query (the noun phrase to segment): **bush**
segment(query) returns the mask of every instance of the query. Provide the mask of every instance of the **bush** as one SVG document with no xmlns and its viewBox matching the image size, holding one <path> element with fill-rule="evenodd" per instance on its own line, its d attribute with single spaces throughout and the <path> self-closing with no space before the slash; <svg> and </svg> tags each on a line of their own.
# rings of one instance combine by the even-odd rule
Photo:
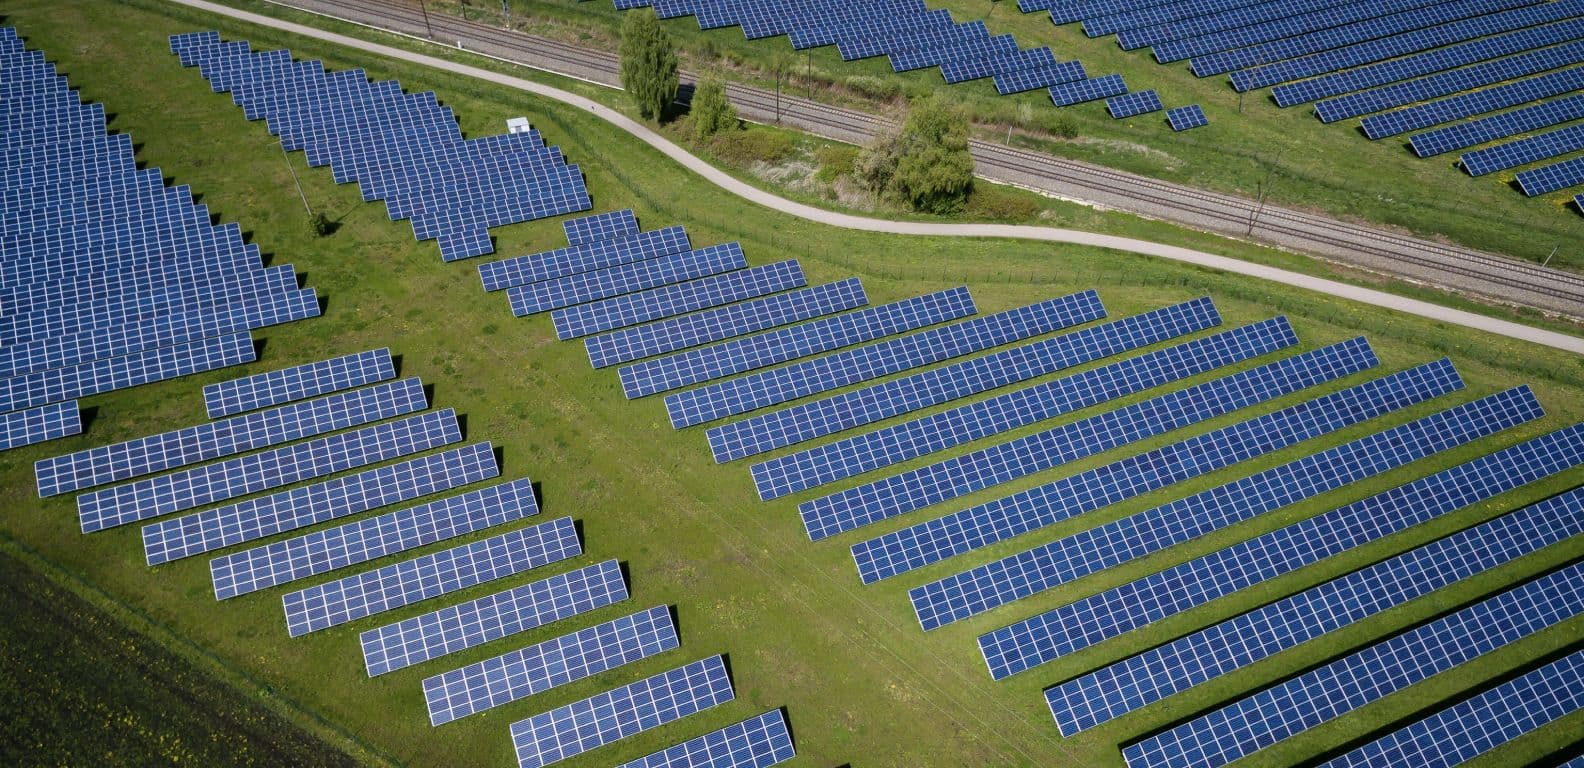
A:
<svg viewBox="0 0 1584 768">
<path fill-rule="evenodd" d="M 968 198 L 966 211 L 972 218 L 1011 223 L 1025 222 L 1033 219 L 1038 215 L 1040 207 L 1030 194 L 994 185 L 976 185 Z"/>
<path fill-rule="evenodd" d="M 621 84 L 632 99 L 642 118 L 663 119 L 675 98 L 679 86 L 678 63 L 674 45 L 651 9 L 640 9 L 624 14 L 619 51 Z"/>
<path fill-rule="evenodd" d="M 944 215 L 959 213 L 973 187 L 973 162 L 968 150 L 968 121 L 964 113 L 949 106 L 938 97 L 914 105 L 898 132 L 880 136 L 860 154 L 857 163 L 858 176 L 873 192 L 910 206 L 915 211 Z"/>
<path fill-rule="evenodd" d="M 693 94 L 690 111 L 695 138 L 702 141 L 718 133 L 736 128 L 738 124 L 737 112 L 727 99 L 725 87 L 719 77 L 711 76 L 703 79 L 698 85 Z"/>
<path fill-rule="evenodd" d="M 313 232 L 317 237 L 325 237 L 331 234 L 335 231 L 336 227 L 335 223 L 330 220 L 324 212 L 315 212 L 311 218 L 310 225 Z"/>
<path fill-rule="evenodd" d="M 866 75 L 859 75 L 846 78 L 845 85 L 861 96 L 871 99 L 886 101 L 894 100 L 900 96 L 902 92 L 901 86 L 896 80 Z"/>
<path fill-rule="evenodd" d="M 1051 127 L 1051 131 L 1057 136 L 1064 139 L 1074 139 L 1078 137 L 1079 133 L 1076 122 L 1070 117 L 1064 116 L 1060 116 L 1053 121 Z"/>
<path fill-rule="evenodd" d="M 841 178 L 853 175 L 859 152 L 858 148 L 844 145 L 823 145 L 816 150 L 815 156 L 819 167 L 817 178 L 821 181 L 829 183 Z"/>
<path fill-rule="evenodd" d="M 794 150 L 793 140 L 787 135 L 766 129 L 754 127 L 747 130 L 727 132 L 715 136 L 711 145 L 716 156 L 727 163 L 741 167 L 750 166 L 757 162 L 776 164 L 790 156 Z"/>
</svg>

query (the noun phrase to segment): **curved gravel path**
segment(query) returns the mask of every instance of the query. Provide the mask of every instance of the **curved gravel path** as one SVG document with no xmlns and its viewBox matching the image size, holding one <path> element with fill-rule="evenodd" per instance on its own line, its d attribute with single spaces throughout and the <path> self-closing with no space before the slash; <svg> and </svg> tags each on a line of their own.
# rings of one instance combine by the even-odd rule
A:
<svg viewBox="0 0 1584 768">
<path fill-rule="evenodd" d="M 1163 258 L 1311 290 L 1354 301 L 1584 355 L 1584 338 L 1577 337 L 1349 284 L 1181 247 L 1118 236 L 1059 228 L 1018 225 L 928 223 L 877 219 L 829 211 L 789 200 L 736 179 L 676 145 L 643 124 L 586 97 L 532 81 L 200 0 L 171 0 L 176 3 L 255 24 L 465 76 L 547 97 L 587 112 L 635 136 L 704 179 L 737 196 L 784 213 L 831 226 L 874 232 L 924 236 L 1011 238 L 1086 245 Z"/>
</svg>

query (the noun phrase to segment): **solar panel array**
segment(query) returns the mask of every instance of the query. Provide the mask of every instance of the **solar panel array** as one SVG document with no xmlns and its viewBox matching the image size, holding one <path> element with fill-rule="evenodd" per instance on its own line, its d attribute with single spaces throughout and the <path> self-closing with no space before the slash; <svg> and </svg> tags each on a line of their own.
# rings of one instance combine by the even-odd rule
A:
<svg viewBox="0 0 1584 768">
<path fill-rule="evenodd" d="M 1584 39 L 1576 42 L 1516 55 L 1394 84 L 1325 99 L 1315 104 L 1315 114 L 1325 123 L 1424 101 L 1566 66 L 1584 62 Z"/>
<path fill-rule="evenodd" d="M 1575 125 L 1463 154 L 1458 162 L 1473 177 L 1539 161 L 1565 154 L 1584 148 L 1584 125 Z"/>
<path fill-rule="evenodd" d="M 558 310 L 551 316 L 559 339 L 566 340 L 626 327 L 804 286 L 806 281 L 799 263 L 791 260 L 727 272 L 699 279 Z"/>
<path fill-rule="evenodd" d="M 0 414 L 0 449 L 17 447 L 81 433 L 82 427 L 81 416 L 76 399 L 23 410 Z"/>
<path fill-rule="evenodd" d="M 1429 157 L 1510 136 L 1584 118 L 1584 95 L 1577 95 L 1440 128 L 1413 135 L 1409 140 L 1414 152 L 1420 157 Z"/>
<path fill-rule="evenodd" d="M 1167 119 L 1172 130 L 1178 132 L 1208 125 L 1208 120 L 1200 106 L 1196 104 L 1172 108 L 1167 111 Z"/>
<path fill-rule="evenodd" d="M 636 262 L 594 271 L 573 274 L 566 277 L 528 283 L 509 289 L 507 294 L 513 314 L 519 317 L 715 274 L 746 267 L 746 259 L 737 243 L 729 243 L 649 260 Z"/>
<path fill-rule="evenodd" d="M 1370 139 L 1385 138 L 1403 133 L 1575 91 L 1584 87 L 1584 67 L 1577 67 L 1519 80 L 1363 118 L 1359 123 Z"/>
<path fill-rule="evenodd" d="M 713 656 L 541 714 L 512 724 L 510 728 L 519 768 L 536 768 L 551 764 L 734 699 L 734 692 L 722 656 Z"/>
<path fill-rule="evenodd" d="M 1411 764 L 1428 768 L 1448 768 L 1459 765 L 1552 722 L 1584 708 L 1584 651 L 1577 652 L 1513 679 L 1325 763 L 1323 768 L 1349 768 L 1372 765 Z"/>
<path fill-rule="evenodd" d="M 392 379 L 396 374 L 390 348 L 381 348 L 204 386 L 203 393 L 208 417 L 214 419 Z"/>
<path fill-rule="evenodd" d="M 1576 157 L 1562 162 L 1522 171 L 1516 174 L 1516 179 L 1524 195 L 1532 197 L 1584 183 L 1584 157 Z"/>
<path fill-rule="evenodd" d="M 1138 115 L 1162 110 L 1164 108 L 1156 91 L 1152 89 L 1118 96 L 1106 100 L 1106 108 L 1110 116 L 1114 119 L 1122 119 Z"/>
<path fill-rule="evenodd" d="M 540 253 L 481 264 L 478 269 L 485 291 L 495 291 L 641 261 L 646 261 L 692 250 L 691 242 L 682 227 L 674 226 L 613 239 L 592 241 Z"/>
<path fill-rule="evenodd" d="M 184 66 L 197 66 L 216 92 L 228 92 L 250 120 L 265 119 L 286 150 L 303 149 L 311 166 L 331 165 L 337 182 L 358 182 L 366 200 L 383 199 L 392 219 L 410 219 L 417 240 L 437 239 L 442 259 L 449 261 L 491 253 L 494 249 L 488 231 L 492 227 L 590 209 L 591 205 L 579 167 L 565 163 L 559 148 L 545 146 L 536 130 L 465 140 L 449 109 L 440 106 L 432 93 L 408 94 L 394 81 L 370 82 L 361 70 L 327 73 L 320 62 L 294 62 L 288 51 L 256 52 L 246 42 L 224 43 L 206 40 L 188 43 L 178 54 Z M 618 215 L 566 229 L 577 244 L 622 231 L 627 219 Z"/>
<path fill-rule="evenodd" d="M 1128 87 L 1120 74 L 1110 74 L 1104 76 L 1050 86 L 1047 90 L 1055 106 L 1067 106 L 1122 95 L 1128 93 Z"/>
<path fill-rule="evenodd" d="M 630 762 L 621 764 L 618 768 L 765 768 L 794 758 L 795 750 L 781 710 L 774 710 Z"/>
</svg>

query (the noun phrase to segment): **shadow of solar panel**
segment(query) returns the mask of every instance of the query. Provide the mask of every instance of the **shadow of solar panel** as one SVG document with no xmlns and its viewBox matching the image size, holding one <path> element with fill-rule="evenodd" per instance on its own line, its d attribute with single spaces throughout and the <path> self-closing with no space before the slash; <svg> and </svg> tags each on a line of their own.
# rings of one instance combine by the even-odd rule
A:
<svg viewBox="0 0 1584 768">
<path fill-rule="evenodd" d="M 42 460 L 35 462 L 37 489 L 42 498 L 163 471 L 424 410 L 429 405 L 421 382 L 417 377 L 262 412 L 199 425 Z"/>
<path fill-rule="evenodd" d="M 1374 140 L 1524 103 L 1574 91 L 1584 87 L 1584 66 L 1503 84 L 1406 108 L 1362 118 L 1361 125 L 1368 137 Z"/>
<path fill-rule="evenodd" d="M 1336 661 L 1263 690 L 1197 719 L 1123 749 L 1128 765 L 1135 768 L 1186 764 L 1220 765 L 1352 711 L 1420 681 L 1584 612 L 1584 565 L 1573 565 L 1502 593 L 1450 615 L 1375 644 Z"/>
<path fill-rule="evenodd" d="M 1159 340 L 1219 324 L 1219 316 L 1209 301 L 1196 301 L 1095 328 L 1001 351 L 811 402 L 708 429 L 706 435 L 718 463 L 742 458 L 1043 375 L 1071 365 L 1077 360 L 1102 357 L 1144 342 L 1139 337 Z M 1104 315 L 1095 298 L 1094 313 L 1076 316 L 1061 327 L 1070 327 Z"/>
<path fill-rule="evenodd" d="M 1502 565 L 1584 531 L 1584 492 L 1574 492 L 1509 514 L 1285 598 L 1047 691 L 1046 698 L 1065 736 L 1076 733 L 1251 664 L 1282 651 Z"/>
<path fill-rule="evenodd" d="M 774 710 L 624 764 L 617 768 L 764 768 L 795 758 L 795 750 L 781 710 Z"/>
<path fill-rule="evenodd" d="M 1325 764 L 1322 768 L 1348 768 L 1367 765 L 1412 764 L 1433 768 L 1447 768 L 1464 763 L 1579 710 L 1584 708 L 1584 650 L 1536 669 L 1357 748 Z"/>
<path fill-rule="evenodd" d="M 82 425 L 77 401 L 73 400 L 37 407 L 32 409 L 0 414 L 0 450 L 24 446 L 81 433 Z"/>
<path fill-rule="evenodd" d="M 1544 415 L 1526 387 L 1484 398 L 1162 505 L 910 590 L 910 598 L 922 626 L 927 630 L 976 615 L 1012 601 L 1064 584 L 1098 571 L 1147 556 L 1174 545 L 1499 432 Z"/>
<path fill-rule="evenodd" d="M 1047 612 L 980 637 L 980 646 L 995 679 L 1015 674 L 1242 588 L 1460 509 L 1568 469 L 1584 461 L 1584 424 L 1558 431 L 1479 458 L 1161 572 Z M 1146 602 L 1151 594 L 1163 596 L 1159 602 Z M 1236 560 L 1253 556 L 1257 562 Z M 1289 542 L 1300 549 L 1282 547 Z"/>
<path fill-rule="evenodd" d="M 511 733 L 519 768 L 539 768 L 734 699 L 734 693 L 722 656 L 713 656 L 512 724 Z"/>
<path fill-rule="evenodd" d="M 207 414 L 211 419 L 340 391 L 394 378 L 395 374 L 394 363 L 389 348 L 381 348 L 203 386 Z"/>
<path fill-rule="evenodd" d="M 1459 164 L 1472 176 L 1478 176 L 1555 157 L 1584 148 L 1584 125 L 1575 125 L 1460 155 Z"/>
<path fill-rule="evenodd" d="M 1576 42 L 1507 57 L 1417 79 L 1320 101 L 1314 106 L 1317 117 L 1327 123 L 1474 89 L 1584 61 L 1584 39 Z"/>
<path fill-rule="evenodd" d="M 23 409 L 216 369 L 255 360 L 255 351 L 250 335 L 242 332 L 57 369 L 0 379 L 0 412 Z"/>
<path fill-rule="evenodd" d="M 1285 318 L 1276 318 L 1117 362 L 1088 371 L 914 419 L 893 426 L 761 462 L 750 467 L 760 499 L 769 500 L 909 460 L 1014 429 L 1295 345 L 1298 340 Z"/>
<path fill-rule="evenodd" d="M 794 323 L 866 305 L 867 297 L 858 279 L 850 279 L 775 295 L 604 334 L 585 339 L 585 347 L 593 367 L 597 369 Z"/>
<path fill-rule="evenodd" d="M 668 607 L 661 605 L 423 680 L 423 688 L 432 726 L 435 726 L 674 649 L 680 644 Z"/>
<path fill-rule="evenodd" d="M 627 599 L 629 594 L 618 563 L 613 559 L 368 631 L 359 636 L 368 675 L 372 677 L 529 630 Z M 465 627 L 467 631 L 457 632 L 456 627 Z"/>
<path fill-rule="evenodd" d="M 479 265 L 479 271 L 485 291 L 493 291 L 661 257 L 692 250 L 691 243 L 682 226 L 674 226 L 627 237 L 596 241 L 575 246 Z"/>
<path fill-rule="evenodd" d="M 1047 89 L 1055 106 L 1067 106 L 1128 93 L 1128 88 L 1120 74 L 1108 74 L 1100 77 L 1055 85 Z"/>
<path fill-rule="evenodd" d="M 86 533 L 246 495 L 459 441 L 460 433 L 454 410 L 447 409 L 344 433 L 336 434 L 261 452 L 82 494 L 77 497 L 78 516 Z"/>
<path fill-rule="evenodd" d="M 1200 106 L 1196 104 L 1173 108 L 1167 111 L 1167 119 L 1172 130 L 1178 132 L 1207 125 L 1208 120 Z"/>
<path fill-rule="evenodd" d="M 630 208 L 566 220 L 562 225 L 569 244 L 574 246 L 597 241 L 630 237 L 638 234 L 639 230 L 635 214 Z"/>
<path fill-rule="evenodd" d="M 804 286 L 806 279 L 798 262 L 790 260 L 725 273 L 587 304 L 561 309 L 551 315 L 559 339 L 566 340 L 626 327 Z"/>
<path fill-rule="evenodd" d="M 580 555 L 583 550 L 571 517 L 567 517 L 513 531 L 283 595 L 282 599 L 289 636 L 296 637 L 505 577 Z"/>
<path fill-rule="evenodd" d="M 1584 183 L 1584 157 L 1578 157 L 1566 161 L 1520 172 L 1516 176 L 1518 182 L 1525 195 L 1532 197 Z"/>
<path fill-rule="evenodd" d="M 992 76 L 998 73 L 1027 69 L 1039 69 L 1054 66 L 1058 63 L 1048 46 L 1032 49 L 1014 51 L 1004 55 L 947 62 L 941 65 L 942 75 L 947 83 L 959 83 Z"/>
<path fill-rule="evenodd" d="M 732 242 L 667 256 L 592 271 L 573 274 L 560 278 L 515 286 L 509 289 L 507 295 L 514 315 L 520 317 L 728 271 L 745 268 L 746 260 L 739 244 Z"/>
<path fill-rule="evenodd" d="M 1575 207 L 1582 213 L 1584 213 L 1584 194 L 1574 195 L 1573 202 Z"/>
<path fill-rule="evenodd" d="M 628 399 L 665 391 L 795 359 L 973 314 L 976 309 L 966 288 L 959 287 L 844 314 L 780 330 L 734 340 L 624 367 L 617 371 Z"/>
<path fill-rule="evenodd" d="M 1155 90 L 1149 90 L 1121 95 L 1106 100 L 1106 108 L 1109 115 L 1114 119 L 1121 119 L 1162 110 L 1163 106 Z"/>
<path fill-rule="evenodd" d="M 1054 66 L 1008 72 L 1004 71 L 993 75 L 993 80 L 998 92 L 1002 95 L 1008 95 L 1036 89 L 1085 79 L 1087 75 L 1081 63 L 1077 61 L 1059 62 Z"/>
<path fill-rule="evenodd" d="M 1416 155 L 1423 158 L 1492 141 L 1517 134 L 1549 127 L 1584 117 L 1584 95 L 1578 95 L 1433 130 L 1411 136 L 1409 142 Z"/>
</svg>

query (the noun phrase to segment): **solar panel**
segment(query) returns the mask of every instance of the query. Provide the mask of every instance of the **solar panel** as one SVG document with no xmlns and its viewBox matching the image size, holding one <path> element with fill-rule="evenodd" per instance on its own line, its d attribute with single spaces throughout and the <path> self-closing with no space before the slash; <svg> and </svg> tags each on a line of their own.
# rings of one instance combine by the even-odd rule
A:
<svg viewBox="0 0 1584 768">
<path fill-rule="evenodd" d="M 722 656 L 713 656 L 541 714 L 512 724 L 510 728 L 519 768 L 539 768 L 734 699 L 734 693 Z"/>
<path fill-rule="evenodd" d="M 1430 623 L 1425 624 L 1238 701 L 1212 713 L 1124 749 L 1124 757 L 1131 768 L 1192 764 L 1209 766 L 1220 765 L 1376 701 L 1408 686 L 1584 612 L 1584 564 L 1576 564 L 1522 585 Z"/>
<path fill-rule="evenodd" d="M 806 279 L 799 263 L 794 259 L 743 269 L 559 310 L 551 316 L 559 339 L 566 340 L 661 319 L 805 286 Z"/>
<path fill-rule="evenodd" d="M 1584 650 L 1569 655 L 1438 712 L 1326 763 L 1322 768 L 1347 768 L 1371 765 L 1412 764 L 1426 768 L 1452 768 L 1584 708 Z"/>
<path fill-rule="evenodd" d="M 893 70 L 897 72 L 910 71 L 957 61 L 982 59 L 1010 54 L 1019 50 L 1015 38 L 1010 34 L 984 38 L 975 38 L 942 46 L 889 53 L 889 60 Z"/>
<path fill-rule="evenodd" d="M 1168 122 L 1173 131 L 1182 131 L 1203 126 L 1208 124 L 1208 120 L 1200 106 L 1196 104 L 1173 108 L 1166 111 Z"/>
<path fill-rule="evenodd" d="M 764 768 L 792 759 L 795 755 L 795 750 L 781 710 L 774 710 L 624 764 L 617 768 Z"/>
<path fill-rule="evenodd" d="M 673 426 L 679 428 L 757 409 L 922 366 L 1081 324 L 1106 315 L 1094 291 L 1086 291 L 951 325 L 840 352 L 828 356 L 668 396 L 666 404 Z M 725 426 L 726 433 L 735 433 L 757 423 L 752 419 Z M 723 445 L 716 440 L 717 431 L 707 432 L 712 446 Z M 717 462 L 725 463 L 725 451 L 716 451 Z"/>
<path fill-rule="evenodd" d="M 718 463 L 753 455 L 1043 375 L 1084 362 L 1218 325 L 1221 318 L 1207 297 L 1066 335 L 991 353 L 987 355 L 709 429 L 705 434 Z M 1096 299 L 1094 317 L 1101 312 Z"/>
<path fill-rule="evenodd" d="M 639 230 L 634 212 L 630 209 L 621 210 L 570 219 L 562 223 L 569 244 L 574 246 L 601 240 L 630 237 L 637 234 Z"/>
<path fill-rule="evenodd" d="M 1516 178 L 1524 195 L 1532 197 L 1584 183 L 1584 157 L 1577 157 L 1559 163 L 1543 166 L 1518 173 Z"/>
<path fill-rule="evenodd" d="M 1075 734 L 1318 637 L 1502 565 L 1584 531 L 1584 491 L 1577 491 L 1525 508 L 1327 582 L 1122 661 L 1047 691 L 1045 697 L 1064 735 Z"/>
<path fill-rule="evenodd" d="M 148 564 L 155 565 L 374 509 L 497 476 L 498 469 L 490 443 L 481 442 L 432 455 L 416 458 L 303 487 L 295 488 L 144 526 L 142 536 Z"/>
<path fill-rule="evenodd" d="M 1298 340 L 1285 318 L 1275 318 L 1097 368 L 1086 372 L 1009 393 L 755 464 L 750 468 L 760 499 L 769 500 L 905 461 L 1209 371 L 1296 344 Z"/>
<path fill-rule="evenodd" d="M 418 452 L 461 440 L 454 410 L 446 409 L 277 448 L 82 494 L 76 500 L 83 533 L 88 533 L 254 493 Z"/>
<path fill-rule="evenodd" d="M 296 637 L 580 555 L 583 550 L 571 517 L 566 517 L 492 537 L 286 594 L 282 599 L 289 635 Z"/>
<path fill-rule="evenodd" d="M 1518 388 L 1465 404 L 1216 487 L 915 588 L 908 593 L 922 628 L 929 630 L 1154 553 L 1254 517 L 1382 473 L 1539 417 L 1543 413 L 1527 388 Z"/>
<path fill-rule="evenodd" d="M 391 379 L 395 377 L 394 365 L 389 348 L 382 348 L 204 386 L 203 391 L 207 415 L 213 419 Z"/>
<path fill-rule="evenodd" d="M 432 726 L 436 726 L 677 648 L 679 641 L 668 607 L 662 605 L 422 680 L 422 684 Z"/>
<path fill-rule="evenodd" d="M 794 323 L 866 305 L 867 297 L 858 278 L 845 280 L 744 302 L 587 338 L 584 343 L 592 366 L 597 369 Z"/>
<path fill-rule="evenodd" d="M 67 367 L 0 379 L 0 412 L 31 408 L 249 362 L 255 359 L 255 349 L 249 332 L 240 332 Z"/>
<path fill-rule="evenodd" d="M 361 633 L 360 642 L 368 674 L 372 677 L 542 626 L 627 599 L 628 592 L 617 560 L 606 561 Z"/>
<path fill-rule="evenodd" d="M 642 261 L 513 287 L 507 293 L 514 316 L 522 316 L 611 297 L 746 267 L 746 260 L 738 243 L 726 243 L 646 261 Z"/>
<path fill-rule="evenodd" d="M 1008 95 L 1085 79 L 1088 75 L 1079 61 L 1066 61 L 1047 67 L 1000 72 L 993 74 L 993 82 L 999 94 Z"/>
<path fill-rule="evenodd" d="M 891 30 L 918 29 L 928 28 L 939 29 L 951 26 L 953 22 L 947 8 L 897 14 L 885 13 L 839 22 L 801 27 L 790 30 L 788 35 L 794 49 L 798 50 L 836 44 L 841 41 L 863 39 Z M 756 39 L 746 28 L 745 33 L 749 39 Z M 872 7 L 867 3 L 864 8 Z"/>
<path fill-rule="evenodd" d="M 982 636 L 979 644 L 994 677 L 1000 679 L 1248 586 L 1495 496 L 1584 462 L 1584 424 L 1552 433 L 1457 466 L 1158 573 Z M 1258 562 L 1236 561 L 1253 556 Z M 1148 596 L 1163 595 L 1157 603 Z"/>
<path fill-rule="evenodd" d="M 0 414 L 0 450 L 28 445 L 81 433 L 82 425 L 77 401 L 71 400 L 38 407 L 32 409 Z"/>
<path fill-rule="evenodd" d="M 485 291 L 495 291 L 535 282 L 688 252 L 693 248 L 683 227 L 675 226 L 621 238 L 596 241 L 526 256 L 512 258 L 479 265 L 479 271 Z"/>
<path fill-rule="evenodd" d="M 1106 107 L 1109 115 L 1114 119 L 1122 119 L 1164 109 L 1157 92 L 1151 89 L 1145 91 L 1130 93 L 1106 99 Z"/>
<path fill-rule="evenodd" d="M 1584 66 L 1503 84 L 1398 110 L 1364 117 L 1360 124 L 1370 139 L 1375 140 L 1483 113 L 1531 102 L 1584 88 Z"/>
<path fill-rule="evenodd" d="M 1120 74 L 1108 74 L 1100 77 L 1055 85 L 1047 90 L 1055 106 L 1068 106 L 1127 93 L 1128 88 Z"/>
<path fill-rule="evenodd" d="M 420 380 L 415 377 L 307 402 L 236 417 L 43 460 L 34 463 L 39 497 L 48 497 L 258 449 L 426 409 L 429 403 Z"/>
<path fill-rule="evenodd" d="M 1584 193 L 1575 195 L 1573 199 L 1574 206 L 1582 213 L 1584 213 Z"/>
<path fill-rule="evenodd" d="M 986 38 L 990 36 L 984 23 L 978 20 L 942 28 L 908 29 L 891 29 L 874 36 L 838 41 L 838 50 L 844 61 L 850 61 L 902 51 L 939 46 L 976 38 Z"/>
<path fill-rule="evenodd" d="M 1411 136 L 1410 144 L 1417 156 L 1424 158 L 1484 143 L 1509 136 L 1548 127 L 1584 117 L 1584 95 L 1577 95 L 1436 129 Z"/>
<path fill-rule="evenodd" d="M 998 73 L 1026 69 L 1035 69 L 1055 66 L 1057 62 L 1050 48 L 1043 47 L 1015 51 L 1007 54 L 980 59 L 971 59 L 942 63 L 941 70 L 946 83 L 959 83 L 992 76 Z"/>
<path fill-rule="evenodd" d="M 1531 163 L 1569 153 L 1584 148 L 1584 125 L 1575 125 L 1475 151 L 1462 154 L 1459 163 L 1472 177 Z"/>
<path fill-rule="evenodd" d="M 659 359 L 622 367 L 618 372 L 625 394 L 629 399 L 674 389 L 796 359 L 974 314 L 976 308 L 966 288 L 959 287 L 839 315 L 780 330 L 733 340 Z"/>
<path fill-rule="evenodd" d="M 300 536 L 210 560 L 210 570 L 217 600 L 222 600 L 413 549 L 534 515 L 540 512 L 529 480 L 521 479 Z"/>
<path fill-rule="evenodd" d="M 1584 61 L 1584 39 L 1576 42 L 1529 52 L 1402 82 L 1322 100 L 1315 105 L 1315 114 L 1322 121 L 1328 123 L 1474 89 Z"/>
</svg>

